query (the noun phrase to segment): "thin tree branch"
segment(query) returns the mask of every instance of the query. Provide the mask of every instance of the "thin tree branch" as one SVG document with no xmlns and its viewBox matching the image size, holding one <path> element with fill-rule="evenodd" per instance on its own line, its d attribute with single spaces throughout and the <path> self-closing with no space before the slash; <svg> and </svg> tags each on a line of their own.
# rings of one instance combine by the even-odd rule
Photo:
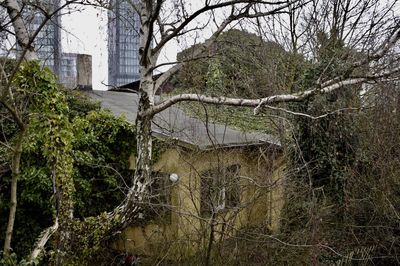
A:
<svg viewBox="0 0 400 266">
<path fill-rule="evenodd" d="M 328 93 L 343 87 L 351 85 L 360 84 L 365 82 L 388 77 L 400 71 L 400 67 L 392 69 L 379 73 L 375 73 L 358 77 L 352 77 L 342 80 L 341 79 L 342 77 L 332 79 L 321 84 L 317 87 L 298 93 L 292 94 L 285 94 L 269 96 L 264 98 L 256 99 L 231 98 L 222 96 L 218 97 L 213 97 L 204 95 L 192 94 L 184 94 L 173 96 L 168 99 L 157 104 L 141 115 L 153 115 L 179 102 L 186 101 L 193 101 L 202 102 L 210 104 L 223 105 L 240 106 L 255 107 L 254 112 L 257 114 L 263 106 L 273 103 L 290 102 L 302 101 L 318 93 Z M 400 38 L 400 25 L 397 25 L 398 27 L 382 46 L 373 55 L 369 57 L 369 62 L 364 59 L 352 65 L 353 69 L 360 66 L 380 59 L 397 43 Z M 172 74 L 176 72 L 182 67 L 182 63 L 173 67 L 162 75 L 159 78 L 156 83 L 156 87 L 162 85 Z M 228 24 L 231 22 L 226 20 L 225 23 Z M 213 41 L 213 37 L 209 40 Z"/>
<path fill-rule="evenodd" d="M 373 81 L 382 78 L 400 71 L 400 67 L 391 71 L 387 71 L 381 74 L 355 78 L 351 78 L 331 84 L 331 85 L 321 88 L 314 88 L 299 93 L 291 94 L 284 94 L 269 96 L 264 98 L 256 99 L 232 98 L 220 96 L 221 97 L 215 97 L 196 94 L 182 94 L 171 97 L 166 100 L 159 103 L 145 112 L 143 115 L 154 115 L 179 102 L 188 101 L 201 102 L 210 104 L 236 106 L 251 107 L 255 108 L 253 113 L 258 114 L 261 108 L 265 105 L 276 103 L 291 102 L 297 102 L 302 101 L 316 94 L 322 94 L 329 93 L 346 86 L 360 84 L 369 81 Z"/>
<path fill-rule="evenodd" d="M 241 13 L 234 15 L 233 13 L 225 19 L 214 33 L 204 44 L 199 47 L 193 52 L 192 57 L 198 57 L 200 56 L 211 47 L 218 37 L 228 25 L 234 21 L 252 16 L 252 18 L 260 16 L 266 16 L 275 14 L 288 7 L 293 2 L 289 1 L 290 2 L 275 2 L 277 3 L 284 4 L 270 11 L 266 12 L 262 12 L 255 14 L 250 15 L 248 12 L 250 10 L 246 9 Z M 181 62 L 172 67 L 161 75 L 156 82 L 155 87 L 158 88 L 165 82 L 173 75 L 179 71 L 189 60 L 184 61 L 186 62 Z M 175 30 L 174 36 L 180 32 Z"/>
<path fill-rule="evenodd" d="M 231 0 L 233 1 L 228 1 L 211 5 L 207 3 L 200 9 L 196 11 L 191 15 L 177 27 L 169 34 L 153 49 L 154 53 L 158 51 L 159 50 L 161 50 L 164 45 L 173 38 L 184 28 L 192 21 L 196 18 L 202 14 L 206 12 L 225 7 L 232 6 L 236 4 L 242 4 L 247 3 L 254 4 L 259 3 L 257 4 L 279 5 L 284 5 L 285 7 L 289 5 L 286 1 L 268 2 L 264 1 L 248 0 Z"/>
</svg>

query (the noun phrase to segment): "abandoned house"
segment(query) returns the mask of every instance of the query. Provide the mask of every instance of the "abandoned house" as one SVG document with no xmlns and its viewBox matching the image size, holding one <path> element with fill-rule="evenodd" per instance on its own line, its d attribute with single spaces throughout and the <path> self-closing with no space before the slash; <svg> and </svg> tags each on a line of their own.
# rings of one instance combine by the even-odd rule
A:
<svg viewBox="0 0 400 266">
<path fill-rule="evenodd" d="M 283 161 L 279 141 L 269 134 L 239 131 L 221 124 L 206 122 L 190 117 L 177 107 L 171 107 L 155 116 L 152 129 L 154 136 L 172 144 L 159 155 L 158 160 L 153 167 L 155 181 L 151 189 L 153 197 L 148 204 L 152 213 L 145 223 L 132 226 L 123 231 L 114 245 L 116 249 L 137 254 L 148 254 L 164 252 L 170 257 L 189 255 L 204 247 L 210 239 L 220 241 L 233 235 L 240 229 L 249 226 L 264 226 L 266 230 L 273 231 L 277 230 L 279 214 L 283 202 L 281 198 L 282 194 Z M 90 91 L 89 96 L 93 99 L 99 101 L 104 108 L 108 109 L 116 115 L 124 114 L 128 121 L 134 123 L 137 111 L 138 98 L 136 93 L 109 91 Z M 135 166 L 135 158 L 131 158 L 130 164 L 133 170 Z"/>
</svg>

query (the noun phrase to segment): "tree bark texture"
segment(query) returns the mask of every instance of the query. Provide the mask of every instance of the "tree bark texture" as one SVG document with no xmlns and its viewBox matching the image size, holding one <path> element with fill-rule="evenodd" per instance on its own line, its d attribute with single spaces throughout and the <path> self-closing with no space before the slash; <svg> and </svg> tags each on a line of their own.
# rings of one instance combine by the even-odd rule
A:
<svg viewBox="0 0 400 266">
<path fill-rule="evenodd" d="M 37 55 L 31 43 L 29 33 L 23 20 L 21 16 L 21 10 L 17 0 L 5 0 L 2 4 L 7 10 L 7 12 L 12 22 L 13 27 L 15 32 L 16 39 L 19 46 L 26 50 L 25 55 L 25 60 L 34 60 L 38 59 Z"/>
<path fill-rule="evenodd" d="M 5 255 L 9 255 L 11 250 L 11 243 L 16 216 L 17 200 L 17 185 L 18 179 L 20 175 L 20 165 L 22 150 L 23 139 L 25 134 L 25 130 L 21 129 L 18 134 L 18 135 L 14 149 L 12 161 L 12 174 L 11 187 L 10 208 L 9 215 L 3 251 Z"/>
<path fill-rule="evenodd" d="M 134 220 L 144 218 L 144 214 L 143 203 L 146 203 L 149 195 L 148 188 L 152 181 L 151 176 L 152 143 L 151 128 L 153 115 L 145 115 L 146 111 L 152 108 L 154 104 L 154 83 L 152 75 L 152 69 L 156 61 L 155 56 L 151 56 L 151 49 L 149 49 L 149 41 L 152 37 L 152 30 L 150 27 L 151 4 L 147 3 L 142 3 L 141 8 L 141 26 L 140 45 L 139 52 L 141 56 L 140 66 L 141 78 L 139 90 L 139 108 L 136 120 L 136 138 L 137 144 L 136 167 L 132 186 L 128 194 L 127 199 L 122 211 L 122 227 L 124 227 Z"/>
</svg>

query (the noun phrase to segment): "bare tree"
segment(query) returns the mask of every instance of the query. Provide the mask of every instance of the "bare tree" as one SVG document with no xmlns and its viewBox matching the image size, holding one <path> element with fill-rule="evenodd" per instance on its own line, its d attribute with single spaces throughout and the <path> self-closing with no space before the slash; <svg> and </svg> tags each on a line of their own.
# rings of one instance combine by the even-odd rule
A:
<svg viewBox="0 0 400 266">
<path fill-rule="evenodd" d="M 366 28 L 358 21 L 365 15 L 364 6 L 378 9 L 378 2 L 364 1 L 364 5 L 358 3 L 349 12 L 351 0 L 344 3 L 335 1 L 333 16 L 325 20 L 326 14 L 320 14 L 317 9 L 323 7 L 324 3 L 316 1 L 291 1 L 277 2 L 255 1 L 206 1 L 201 8 L 189 13 L 184 4 L 175 3 L 174 7 L 181 16 L 179 22 L 164 16 L 171 14 L 165 1 L 141 1 L 131 3 L 139 14 L 141 19 L 140 40 L 140 68 L 141 80 L 139 94 L 140 101 L 137 119 L 137 159 L 134 185 L 131 189 L 126 201 L 122 207 L 123 219 L 122 223 L 126 224 L 139 216 L 139 206 L 133 202 L 141 202 L 146 193 L 146 188 L 150 181 L 151 163 L 151 120 L 155 114 L 179 102 L 189 101 L 220 105 L 245 106 L 254 108 L 254 112 L 258 113 L 262 108 L 275 104 L 285 102 L 302 101 L 316 94 L 329 93 L 354 84 L 360 84 L 390 77 L 398 72 L 399 68 L 379 64 L 384 56 L 396 45 L 400 37 L 400 29 L 399 22 L 395 20 L 388 20 L 383 23 L 372 24 L 368 30 L 357 35 L 358 31 L 347 27 L 355 27 L 359 30 Z M 251 19 L 263 18 L 266 22 L 259 25 L 268 25 L 267 19 L 296 14 L 295 12 L 310 12 L 315 18 L 302 31 L 309 31 L 318 32 L 322 26 L 316 22 L 327 23 L 332 19 L 335 25 L 331 28 L 339 27 L 341 36 L 358 36 L 352 47 L 356 48 L 360 47 L 367 56 L 362 59 L 349 64 L 349 75 L 335 77 L 327 80 L 321 79 L 311 87 L 301 92 L 290 94 L 275 95 L 257 99 L 250 99 L 219 97 L 195 94 L 184 94 L 173 96 L 160 102 L 155 102 L 154 97 L 155 93 L 163 83 L 176 73 L 185 65 L 185 61 L 177 62 L 157 79 L 153 81 L 153 71 L 159 67 L 157 63 L 161 52 L 167 43 L 192 31 L 203 30 L 207 25 L 200 27 L 192 26 L 192 22 L 202 15 L 207 14 L 213 16 L 218 8 L 228 13 L 219 22 L 217 17 L 213 17 L 213 21 L 217 24 L 212 35 L 204 44 L 197 47 L 192 54 L 192 58 L 197 58 L 203 54 L 226 28 L 234 22 L 240 22 Z M 297 45 L 306 47 L 307 42 L 300 43 L 296 36 L 304 36 L 297 33 L 296 20 L 287 31 L 292 37 L 292 48 Z M 355 75 L 357 68 L 368 66 L 370 71 L 362 75 Z M 396 1 L 387 8 L 386 12 L 396 12 L 393 8 Z M 382 20 L 386 13 L 379 13 Z M 312 19 L 303 15 L 303 19 Z"/>
<path fill-rule="evenodd" d="M 250 1 L 235 0 L 223 2 L 217 1 L 208 1 L 190 13 L 185 4 L 175 1 L 171 6 L 165 1 L 132 1 L 132 5 L 139 15 L 141 20 L 140 37 L 140 63 L 141 83 L 139 91 L 139 111 L 136 122 L 137 130 L 137 159 L 134 185 L 130 190 L 125 203 L 121 207 L 123 227 L 140 216 L 140 207 L 134 202 L 142 202 L 147 193 L 147 187 L 151 182 L 151 152 L 152 148 L 151 125 L 153 116 L 157 113 L 180 101 L 190 101 L 207 102 L 221 104 L 228 104 L 230 102 L 215 98 L 210 98 L 210 101 L 205 100 L 204 96 L 194 95 L 180 95 L 160 103 L 155 103 L 155 93 L 164 83 L 184 66 L 187 61 L 178 62 L 156 80 L 153 80 L 153 73 L 161 65 L 156 65 L 163 49 L 172 40 L 196 31 L 200 32 L 207 27 L 208 22 L 195 25 L 197 20 L 203 16 L 210 16 L 216 25 L 210 38 L 192 53 L 192 59 L 201 56 L 213 43 L 223 31 L 233 23 L 246 18 L 253 18 L 265 16 L 271 16 L 285 11 L 290 3 L 284 2 Z M 220 10 L 225 13 L 220 22 L 215 15 L 216 10 Z M 231 99 L 232 105 L 247 106 L 241 103 L 242 99 Z"/>
</svg>

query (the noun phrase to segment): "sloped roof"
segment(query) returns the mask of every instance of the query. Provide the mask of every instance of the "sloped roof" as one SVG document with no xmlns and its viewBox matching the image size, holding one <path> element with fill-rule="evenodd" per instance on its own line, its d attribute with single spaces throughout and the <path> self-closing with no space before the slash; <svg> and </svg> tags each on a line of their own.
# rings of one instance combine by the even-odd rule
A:
<svg viewBox="0 0 400 266">
<path fill-rule="evenodd" d="M 154 116 L 152 128 L 154 136 L 160 136 L 166 138 L 172 138 L 186 144 L 193 145 L 203 150 L 225 147 L 229 147 L 270 144 L 276 146 L 280 146 L 279 140 L 275 137 L 271 135 L 258 132 L 243 132 L 218 123 L 206 122 L 200 120 L 186 115 L 183 111 L 175 107 L 171 107 Z M 108 91 L 89 91 L 88 96 L 93 99 L 100 102 L 103 108 L 108 109 L 116 115 L 125 114 L 128 121 L 134 123 L 136 118 L 138 107 L 138 95 L 135 93 Z"/>
</svg>

